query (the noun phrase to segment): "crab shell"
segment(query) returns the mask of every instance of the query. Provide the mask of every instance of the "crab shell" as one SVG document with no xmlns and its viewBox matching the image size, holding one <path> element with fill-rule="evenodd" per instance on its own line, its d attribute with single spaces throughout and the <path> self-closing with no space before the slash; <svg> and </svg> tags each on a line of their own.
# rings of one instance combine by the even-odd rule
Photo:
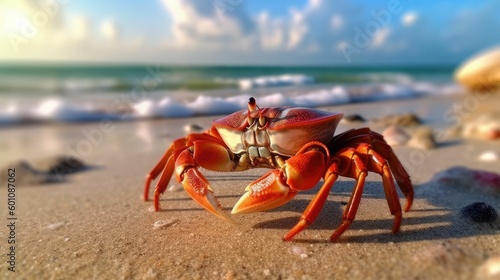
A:
<svg viewBox="0 0 500 280">
<path fill-rule="evenodd" d="M 344 114 L 334 113 L 320 110 L 298 107 L 276 107 L 274 108 L 263 108 L 250 113 L 246 110 L 239 111 L 227 116 L 214 121 L 213 124 L 219 133 L 222 139 L 233 153 L 237 154 L 244 153 L 248 147 L 248 144 L 253 142 L 258 146 L 268 146 L 272 152 L 286 156 L 293 156 L 306 144 L 313 141 L 318 141 L 326 144 L 333 136 L 337 126 Z M 251 139 L 252 133 L 248 134 L 250 119 L 255 119 L 260 117 L 265 118 L 265 123 L 254 130 L 253 135 L 255 140 Z"/>
</svg>

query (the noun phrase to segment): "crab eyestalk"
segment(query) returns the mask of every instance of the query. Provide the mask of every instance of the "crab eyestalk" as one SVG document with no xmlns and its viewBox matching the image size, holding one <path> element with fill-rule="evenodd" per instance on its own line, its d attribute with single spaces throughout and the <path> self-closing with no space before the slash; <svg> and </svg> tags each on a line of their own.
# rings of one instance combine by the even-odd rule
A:
<svg viewBox="0 0 500 280">
<path fill-rule="evenodd" d="M 256 101 L 254 97 L 250 97 L 249 99 L 248 106 L 248 114 L 249 114 L 257 109 L 261 109 L 257 106 Z"/>
<path fill-rule="evenodd" d="M 257 110 L 258 110 L 259 115 L 258 120 L 259 126 L 263 127 L 266 123 L 266 118 L 263 116 L 259 106 L 256 103 L 256 101 L 254 97 L 249 97 L 247 119 L 249 125 L 252 125 L 254 121 L 256 118 L 251 116 L 251 114 Z"/>
</svg>

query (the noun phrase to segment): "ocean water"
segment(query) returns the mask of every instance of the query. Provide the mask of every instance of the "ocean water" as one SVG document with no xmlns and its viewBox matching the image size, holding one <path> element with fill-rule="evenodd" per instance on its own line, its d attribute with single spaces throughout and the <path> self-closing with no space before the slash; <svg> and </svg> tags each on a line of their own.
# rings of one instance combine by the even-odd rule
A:
<svg viewBox="0 0 500 280">
<path fill-rule="evenodd" d="M 326 106 L 356 102 L 369 102 L 400 98 L 412 98 L 424 95 L 457 94 L 464 91 L 452 81 L 453 67 L 314 67 L 202 66 L 120 65 L 109 66 L 103 65 L 5 65 L 0 67 L 0 125 L 32 122 L 69 122 L 96 121 L 105 118 L 116 120 L 128 120 L 148 118 L 165 118 L 223 114 L 246 108 L 249 96 L 254 96 L 262 107 L 283 106 L 304 106 L 311 107 Z"/>
</svg>

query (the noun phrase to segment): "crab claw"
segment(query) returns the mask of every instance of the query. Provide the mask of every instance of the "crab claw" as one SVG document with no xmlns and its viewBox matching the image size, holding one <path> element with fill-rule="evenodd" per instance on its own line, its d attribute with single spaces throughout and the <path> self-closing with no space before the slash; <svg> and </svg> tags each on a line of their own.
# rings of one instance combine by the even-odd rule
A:
<svg viewBox="0 0 500 280">
<path fill-rule="evenodd" d="M 278 207 L 284 204 L 290 200 L 296 195 L 296 191 L 290 189 L 283 180 L 282 171 L 278 170 L 273 170 L 257 180 L 250 184 L 245 188 L 246 192 L 239 200 L 233 208 L 231 214 L 246 213 L 264 211 Z"/>
<path fill-rule="evenodd" d="M 203 176 L 197 169 L 192 168 L 187 170 L 184 174 L 182 181 L 183 186 L 187 193 L 197 202 L 206 209 L 218 217 L 233 223 L 236 223 L 229 215 L 224 212 L 221 205 L 213 193 L 213 190 L 210 186 L 208 182 Z"/>
<path fill-rule="evenodd" d="M 242 213 L 247 213 L 268 210 L 281 206 L 293 198 L 297 192 L 313 188 L 323 175 L 325 167 L 325 157 L 323 152 L 316 150 L 301 150 L 293 157 L 287 160 L 283 169 L 271 171 L 262 177 L 247 186 L 245 193 L 236 204 L 232 210 L 231 214 Z M 305 147 L 319 146 L 323 147 L 322 143 L 311 143 Z"/>
</svg>

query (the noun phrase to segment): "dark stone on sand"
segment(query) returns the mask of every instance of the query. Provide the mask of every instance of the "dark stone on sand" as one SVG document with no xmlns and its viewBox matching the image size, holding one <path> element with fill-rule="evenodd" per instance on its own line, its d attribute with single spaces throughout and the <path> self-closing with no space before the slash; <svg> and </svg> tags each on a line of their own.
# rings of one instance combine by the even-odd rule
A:
<svg viewBox="0 0 500 280">
<path fill-rule="evenodd" d="M 57 176 L 48 173 L 40 170 L 36 169 L 27 162 L 25 161 L 17 161 L 19 162 L 14 162 L 2 168 L 1 170 L 15 169 L 16 177 L 16 186 L 23 185 L 36 185 L 50 183 L 60 181 Z M 1 181 L 6 181 L 4 175 L 8 173 L 3 171 L 0 177 Z"/>
<path fill-rule="evenodd" d="M 62 155 L 58 156 L 54 156 L 35 161 L 32 166 L 29 162 L 23 160 L 9 164 L 2 168 L 1 170 L 5 170 L 14 168 L 16 172 L 16 182 L 20 185 L 37 185 L 64 181 L 64 175 L 74 173 L 85 169 L 86 165 L 80 160 L 69 155 Z M 0 180 L 5 181 L 3 177 L 8 172 L 2 172 L 0 175 Z"/>
<path fill-rule="evenodd" d="M 45 159 L 41 164 L 42 164 L 41 168 L 50 174 L 59 175 L 67 174 L 71 174 L 83 170 L 85 166 L 84 162 L 72 156 L 66 155 L 68 156 L 57 156 Z M 44 165 L 47 168 L 43 168 Z"/>
<path fill-rule="evenodd" d="M 347 115 L 343 117 L 343 120 L 347 122 L 366 122 L 366 119 L 364 118 L 360 115 L 356 114 L 351 114 L 353 115 Z"/>
<path fill-rule="evenodd" d="M 419 117 L 414 114 L 410 113 L 406 113 L 404 114 L 392 115 L 388 115 L 378 119 L 374 119 L 373 121 L 377 124 L 383 127 L 387 127 L 392 125 L 397 126 L 406 127 L 417 126 L 422 124 L 422 122 L 419 118 Z"/>
<path fill-rule="evenodd" d="M 492 223 L 498 218 L 498 214 L 496 210 L 490 205 L 483 202 L 477 202 L 469 205 L 461 209 L 461 213 L 463 217 L 471 220 L 477 223 Z"/>
</svg>

